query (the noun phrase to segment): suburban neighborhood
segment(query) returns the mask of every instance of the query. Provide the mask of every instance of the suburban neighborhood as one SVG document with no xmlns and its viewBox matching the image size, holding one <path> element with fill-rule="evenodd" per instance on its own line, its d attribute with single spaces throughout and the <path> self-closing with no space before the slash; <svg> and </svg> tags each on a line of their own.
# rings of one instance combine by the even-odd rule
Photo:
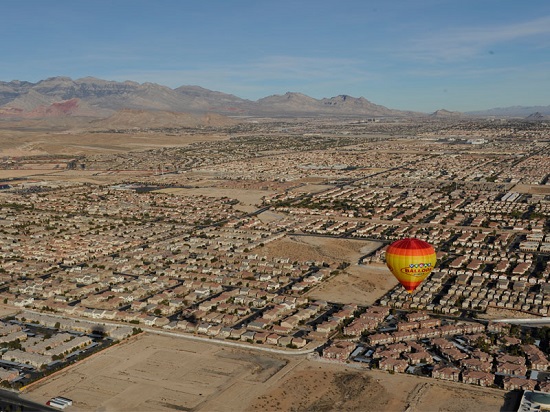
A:
<svg viewBox="0 0 550 412">
<path fill-rule="evenodd" d="M 65 168 L 46 178 L 6 179 L 0 195 L 0 303 L 15 310 L 0 327 L 2 380 L 13 387 L 30 367 L 45 373 L 75 353 L 85 355 L 106 338 L 115 343 L 146 330 L 236 344 L 251 350 L 304 354 L 323 362 L 341 362 L 363 368 L 416 375 L 486 387 L 548 391 L 550 378 L 546 329 L 503 322 L 502 318 L 544 318 L 550 309 L 550 171 L 545 127 L 510 125 L 506 122 L 478 125 L 453 124 L 444 129 L 429 126 L 413 138 L 404 135 L 385 139 L 365 133 L 365 124 L 318 126 L 292 125 L 278 126 L 282 138 L 272 145 L 271 127 L 255 124 L 252 131 L 226 140 L 136 153 L 88 156 L 70 160 Z M 372 276 L 392 279 L 385 267 L 385 251 L 392 241 L 412 237 L 431 243 L 437 252 L 437 267 L 412 295 L 395 282 L 365 300 L 347 300 L 345 292 L 330 296 L 330 285 L 353 271 L 368 280 Z M 358 242 L 364 246 L 354 260 L 331 255 L 297 256 L 284 244 L 306 242 Z M 4 169 L 14 171 L 35 167 L 59 169 L 60 159 L 33 160 L 34 166 L 21 159 L 4 159 Z M 367 124 L 377 132 L 399 131 L 399 124 Z"/>
</svg>

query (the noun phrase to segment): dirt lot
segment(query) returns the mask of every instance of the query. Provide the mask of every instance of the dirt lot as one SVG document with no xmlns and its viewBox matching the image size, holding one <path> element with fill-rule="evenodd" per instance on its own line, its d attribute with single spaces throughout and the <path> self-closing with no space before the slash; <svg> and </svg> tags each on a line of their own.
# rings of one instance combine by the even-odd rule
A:
<svg viewBox="0 0 550 412">
<path fill-rule="evenodd" d="M 381 244 L 377 242 L 349 239 L 344 239 L 325 237 L 291 235 L 277 241 L 270 243 L 263 248 L 261 253 L 270 257 L 275 257 L 286 256 L 293 260 L 313 260 L 356 263 L 360 257 L 379 247 Z"/>
<path fill-rule="evenodd" d="M 63 371 L 41 383 L 28 389 L 26 397 L 41 403 L 56 395 L 64 396 L 74 400 L 74 406 L 67 410 L 90 411 L 151 411 L 176 410 L 238 410 L 242 401 L 251 395 L 251 391 L 256 385 L 260 385 L 286 366 L 287 361 L 273 356 L 250 353 L 210 344 L 148 334 L 143 335 L 107 350 Z"/>
<path fill-rule="evenodd" d="M 18 178 L 25 177 L 40 176 L 42 177 L 49 174 L 53 175 L 57 175 L 61 172 L 57 171 L 41 170 L 32 169 L 34 170 L 15 170 L 0 170 L 0 180 L 3 179 Z"/>
<path fill-rule="evenodd" d="M 480 314 L 479 317 L 483 319 L 502 319 L 519 318 L 523 319 L 532 318 L 540 318 L 541 316 L 531 314 L 518 311 L 501 308 L 488 307 L 485 313 Z"/>
<path fill-rule="evenodd" d="M 286 256 L 293 260 L 307 260 L 328 261 L 340 263 L 345 262 L 351 265 L 334 277 L 314 288 L 307 294 L 311 298 L 344 303 L 371 304 L 396 285 L 397 281 L 384 264 L 358 265 L 358 261 L 360 257 L 380 247 L 381 243 L 368 241 L 309 236 L 289 236 L 265 246 L 260 252 L 270 257 L 281 256 Z"/>
<path fill-rule="evenodd" d="M 523 193 L 533 194 L 546 195 L 550 194 L 550 186 L 548 185 L 533 185 L 519 184 L 510 189 L 516 192 Z"/>
<path fill-rule="evenodd" d="M 386 373 L 378 371 L 361 371 L 347 366 L 312 362 L 304 362 L 283 380 L 274 386 L 249 405 L 246 410 L 318 412 L 319 411 L 404 411 L 413 412 L 436 411 L 509 411 L 514 409 L 514 399 L 509 399 L 504 391 L 449 383 L 407 375 Z"/>
<path fill-rule="evenodd" d="M 23 396 L 43 404 L 52 396 L 60 395 L 73 399 L 74 405 L 66 411 L 166 411 L 170 410 L 223 411 L 358 411 L 362 410 L 385 411 L 407 410 L 412 411 L 499 411 L 505 403 L 505 392 L 457 384 L 452 384 L 406 375 L 392 375 L 384 372 L 359 370 L 344 364 L 335 364 L 300 358 L 284 359 L 274 354 L 247 351 L 182 339 L 148 334 L 144 334 L 103 352 L 69 368 L 26 390 Z"/>
<path fill-rule="evenodd" d="M 251 212 L 257 210 L 262 201 L 262 197 L 274 193 L 270 191 L 256 190 L 233 189 L 214 187 L 200 187 L 198 188 L 177 188 L 163 189 L 156 191 L 162 193 L 168 193 L 186 196 L 194 196 L 199 195 L 218 198 L 222 197 L 226 197 L 238 200 L 240 204 L 235 207 L 246 212 Z"/>
<path fill-rule="evenodd" d="M 306 184 L 302 185 L 304 186 L 299 186 L 290 190 L 291 192 L 300 193 L 315 193 L 324 191 L 330 189 L 334 188 L 336 186 L 331 185 L 327 185 L 317 184 L 313 182 L 308 183 L 305 178 L 300 181 Z M 312 180 L 314 179 L 309 179 Z M 323 179 L 318 179 L 321 180 Z"/>
<path fill-rule="evenodd" d="M 178 135 L 170 136 L 163 133 L 149 134 L 145 132 L 139 132 L 128 134 L 95 133 L 72 131 L 74 132 L 61 131 L 57 132 L 34 129 L 6 129 L 4 125 L 0 124 L 0 156 L 25 156 L 50 154 L 67 155 L 77 155 L 139 151 L 161 147 L 171 147 L 184 146 L 199 141 L 226 140 L 227 136 L 215 135 Z"/>
<path fill-rule="evenodd" d="M 361 266 L 354 263 L 344 271 L 313 289 L 307 294 L 310 298 L 342 303 L 353 303 L 363 305 L 370 305 L 399 283 L 389 271 L 385 265 L 377 265 Z"/>
<path fill-rule="evenodd" d="M 19 309 L 13 307 L 2 305 L 0 303 L 0 318 L 2 318 L 10 316 L 15 314 L 20 311 L 19 310 Z"/>
</svg>

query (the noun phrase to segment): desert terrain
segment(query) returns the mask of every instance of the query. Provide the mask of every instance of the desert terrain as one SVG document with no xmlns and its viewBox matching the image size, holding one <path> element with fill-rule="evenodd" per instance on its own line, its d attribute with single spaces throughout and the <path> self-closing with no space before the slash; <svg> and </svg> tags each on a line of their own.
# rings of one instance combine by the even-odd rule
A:
<svg viewBox="0 0 550 412">
<path fill-rule="evenodd" d="M 322 361 L 314 356 L 281 354 L 264 350 L 229 347 L 204 338 L 203 342 L 146 332 L 99 353 L 25 388 L 23 396 L 42 404 L 55 395 L 74 399 L 74 406 L 66 410 L 85 411 L 159 411 L 166 410 L 228 411 L 341 411 L 373 410 L 378 411 L 428 411 L 511 410 L 514 402 L 504 391 L 407 375 L 362 369 L 359 364 Z M 111 184 L 150 179 L 159 186 L 172 178 L 151 168 L 140 170 L 99 170 L 68 169 L 63 161 L 80 156 L 96 156 L 184 146 L 203 141 L 228 140 L 229 136 L 222 133 L 174 135 L 162 132 L 108 133 L 40 129 L 36 125 L 28 128 L 0 129 L 0 155 L 5 157 L 52 156 L 52 161 L 19 163 L 19 167 L 0 171 L 0 179 L 20 179 L 12 184 L 40 182 Z M 325 281 L 310 288 L 305 295 L 310 299 L 345 304 L 371 305 L 398 284 L 384 264 L 359 265 L 360 258 L 379 249 L 383 242 L 291 233 L 255 249 L 256 254 L 270 258 L 288 257 L 291 261 L 328 261 L 343 265 Z M 247 213 L 258 211 L 263 197 L 275 194 L 275 189 L 239 188 L 237 181 L 218 179 L 213 172 L 192 171 L 172 175 L 191 184 L 157 190 L 179 196 L 229 197 L 237 200 L 236 210 Z M 322 192 L 337 186 L 312 179 L 310 184 L 300 184 L 288 191 L 303 194 Z M 263 222 L 274 222 L 287 217 L 281 211 L 267 210 L 257 216 Z M 488 311 L 487 317 L 494 318 L 509 314 Z M 13 312 L 7 307 L 0 310 L 5 316 Z"/>
<path fill-rule="evenodd" d="M 271 411 L 357 411 L 362 410 L 385 411 L 464 411 L 476 409 L 486 411 L 510 410 L 504 392 L 498 390 L 477 388 L 460 384 L 456 386 L 428 379 L 358 369 L 346 364 L 337 364 L 308 359 L 304 356 L 283 356 L 261 351 L 246 351 L 213 344 L 144 333 L 70 367 L 49 378 L 31 385 L 24 390 L 24 397 L 43 404 L 52 396 L 64 396 L 74 400 L 74 405 L 66 411 L 158 411 L 181 410 L 212 411 L 262 410 Z"/>
<path fill-rule="evenodd" d="M 137 411 L 186 410 L 238 410 L 261 394 L 268 382 L 278 381 L 304 359 L 287 359 L 261 352 L 238 350 L 218 345 L 149 334 L 142 334 L 138 336 L 69 368 L 48 379 L 29 386 L 25 391 L 27 397 L 42 404 L 55 395 L 61 395 L 74 400 L 73 410 Z"/>
<path fill-rule="evenodd" d="M 7 305 L 0 305 L 0 317 L 5 317 L 10 316 L 17 312 L 18 310 L 14 308 Z"/>
<path fill-rule="evenodd" d="M 270 389 L 247 407 L 248 411 L 258 410 L 277 411 L 281 410 L 298 411 L 405 411 L 413 412 L 438 411 L 452 412 L 477 410 L 484 411 L 512 410 L 515 399 L 506 398 L 501 391 L 491 389 L 471 388 L 467 386 L 461 387 L 441 382 L 404 375 L 393 375 L 378 371 L 362 371 L 344 364 L 319 366 L 313 360 L 301 364 L 279 384 Z"/>
<path fill-rule="evenodd" d="M 362 265 L 358 264 L 360 258 L 380 248 L 383 244 L 379 242 L 311 236 L 303 236 L 291 235 L 266 245 L 261 252 L 269 257 L 274 256 L 286 256 L 293 260 L 299 260 L 334 261 L 340 263 L 349 263 L 351 264 L 327 281 L 311 289 L 307 295 L 312 299 L 317 299 L 340 303 L 352 303 L 364 305 L 372 304 L 397 284 L 397 280 L 391 274 L 385 265 L 379 264 Z"/>
<path fill-rule="evenodd" d="M 174 188 L 157 190 L 160 193 L 167 193 L 186 196 L 198 196 L 200 195 L 208 197 L 227 197 L 238 200 L 239 204 L 235 208 L 244 212 L 253 212 L 257 210 L 263 196 L 274 193 L 270 191 L 256 190 L 247 190 L 212 187 L 196 187 L 192 188 Z"/>
<path fill-rule="evenodd" d="M 68 156 L 87 155 L 110 153 L 125 153 L 129 151 L 141 151 L 156 148 L 185 146 L 195 142 L 225 140 L 228 136 L 212 134 L 204 135 L 153 133 L 149 133 L 137 130 L 133 133 L 117 133 L 81 131 L 68 131 L 64 130 L 54 131 L 47 130 L 47 125 L 38 124 L 32 127 L 25 128 L 0 123 L 0 156 L 10 156 L 14 157 L 25 156 L 54 155 L 64 155 Z"/>
</svg>

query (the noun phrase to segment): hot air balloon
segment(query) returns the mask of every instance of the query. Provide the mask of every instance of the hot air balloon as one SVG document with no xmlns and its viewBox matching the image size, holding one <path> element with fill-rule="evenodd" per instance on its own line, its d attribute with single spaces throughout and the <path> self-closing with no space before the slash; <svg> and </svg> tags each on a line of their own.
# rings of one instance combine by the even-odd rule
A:
<svg viewBox="0 0 550 412">
<path fill-rule="evenodd" d="M 386 255 L 386 264 L 392 273 L 405 288 L 407 292 L 412 293 L 432 271 L 436 263 L 436 254 L 434 248 L 428 243 L 422 240 L 413 238 L 406 238 L 393 243 L 387 248 Z"/>
</svg>

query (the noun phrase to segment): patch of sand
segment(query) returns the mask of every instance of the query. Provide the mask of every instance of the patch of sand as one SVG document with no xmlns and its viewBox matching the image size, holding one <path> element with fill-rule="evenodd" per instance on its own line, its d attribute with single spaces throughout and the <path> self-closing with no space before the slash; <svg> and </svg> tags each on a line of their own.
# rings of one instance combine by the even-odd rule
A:
<svg viewBox="0 0 550 412">
<path fill-rule="evenodd" d="M 221 411 L 359 411 L 363 410 L 382 411 L 431 411 L 510 410 L 503 407 L 506 393 L 500 390 L 444 382 L 402 374 L 394 374 L 357 368 L 355 364 L 351 365 L 310 360 L 300 357 L 285 357 L 273 354 L 229 348 L 211 343 L 150 334 L 141 334 L 65 369 L 24 390 L 24 397 L 43 404 L 52 396 L 64 396 L 74 400 L 74 404 L 66 411 L 168 411 L 172 410 Z"/>
<path fill-rule="evenodd" d="M 530 318 L 537 319 L 542 317 L 539 316 L 519 311 L 502 308 L 488 307 L 485 313 L 480 313 L 478 317 L 485 319 L 505 319 L 514 318 L 523 319 Z"/>
<path fill-rule="evenodd" d="M 291 235 L 270 243 L 263 248 L 261 253 L 270 257 L 288 257 L 292 260 L 297 260 L 302 261 L 313 260 L 343 262 L 351 263 L 358 262 L 360 257 L 381 246 L 382 243 L 362 240 L 333 238 L 329 237 L 307 236 Z"/>
<path fill-rule="evenodd" d="M 0 318 L 4 318 L 15 314 L 21 310 L 8 306 L 0 304 Z"/>
<path fill-rule="evenodd" d="M 520 193 L 535 194 L 542 194 L 546 195 L 550 194 L 550 185 L 535 185 L 519 184 L 510 189 L 516 192 Z"/>
<path fill-rule="evenodd" d="M 236 189 L 232 189 L 213 187 L 199 187 L 197 188 L 174 188 L 162 189 L 154 192 L 177 194 L 175 195 L 192 196 L 199 195 L 218 198 L 225 197 L 238 200 L 242 206 L 255 206 L 252 208 L 248 208 L 247 212 L 257 210 L 257 205 L 261 205 L 262 201 L 262 197 L 274 193 L 270 191 Z"/>
<path fill-rule="evenodd" d="M 76 131 L 53 132 L 36 129 L 21 130 L 15 129 L 5 129 L 6 125 L 0 124 L 0 156 L 25 156 L 51 154 L 78 155 L 119 152 L 124 153 L 130 151 L 142 151 L 155 148 L 187 146 L 192 143 L 204 141 L 227 140 L 227 136 L 214 134 L 208 135 L 168 135 L 162 132 L 154 133 L 141 132 L 129 133 L 95 133 Z M 81 125 L 84 129 L 86 124 Z"/>
<path fill-rule="evenodd" d="M 384 387 L 365 373 L 359 373 L 355 371 L 333 370 L 323 367 L 315 370 L 314 365 L 309 365 L 306 369 L 298 371 L 292 374 L 279 385 L 260 397 L 247 408 L 248 411 L 258 410 L 269 411 L 357 411 L 364 410 L 365 405 L 369 405 L 369 410 L 377 411 L 386 409 L 390 403 L 398 407 L 403 405 L 396 399 L 392 399 L 391 394 L 386 391 Z"/>
<path fill-rule="evenodd" d="M 362 305 L 372 305 L 381 297 L 398 284 L 398 282 L 385 265 L 376 265 L 372 264 L 367 266 L 353 264 L 337 275 L 320 284 L 320 285 L 310 290 L 306 295 L 312 299 L 316 299 L 345 304 L 352 303 Z"/>
<path fill-rule="evenodd" d="M 74 405 L 66 410 L 91 411 L 97 410 L 120 411 L 217 410 L 239 410 L 243 401 L 258 395 L 251 392 L 251 388 L 258 388 L 284 368 L 290 362 L 275 355 L 225 348 L 218 345 L 149 334 L 142 334 L 63 370 L 59 373 L 25 390 L 25 397 L 44 404 L 52 396 L 64 396 L 74 400 Z"/>
<path fill-rule="evenodd" d="M 25 177 L 37 176 L 38 175 L 42 176 L 49 173 L 54 174 L 60 173 L 56 170 L 50 170 L 46 171 L 42 169 L 43 170 L 22 170 L 10 169 L 8 170 L 0 170 L 0 179 L 18 178 Z"/>
<path fill-rule="evenodd" d="M 495 390 L 484 390 L 473 387 L 474 391 L 470 386 L 462 385 L 450 386 L 437 382 L 431 382 L 426 384 L 422 389 L 421 396 L 419 400 L 414 399 L 410 409 L 411 412 L 435 411 L 448 412 L 479 411 L 498 411 L 503 407 L 506 401 L 504 398 L 504 392 Z"/>
<path fill-rule="evenodd" d="M 326 185 L 311 183 L 306 183 L 305 185 L 301 186 L 299 186 L 290 190 L 291 192 L 302 193 L 316 193 L 325 191 L 331 189 L 335 187 L 334 185 Z M 302 182 L 304 181 L 303 179 Z"/>
<path fill-rule="evenodd" d="M 252 402 L 245 410 L 314 412 L 321 411 L 405 411 L 413 412 L 436 411 L 471 411 L 475 410 L 486 411 L 513 410 L 513 403 L 509 401 L 505 392 L 497 389 L 482 388 L 463 384 L 456 384 L 402 374 L 391 374 L 375 370 L 369 371 L 347 367 L 343 364 L 304 362 L 283 380 Z"/>
<path fill-rule="evenodd" d="M 363 305 L 372 304 L 398 283 L 394 276 L 390 273 L 386 266 L 382 264 L 358 265 L 359 258 L 381 247 L 383 243 L 371 241 L 323 237 L 291 235 L 266 245 L 259 253 L 271 257 L 287 257 L 294 261 L 305 261 L 309 260 L 334 262 L 339 263 L 349 263 L 348 267 L 337 275 L 312 288 L 306 295 L 311 298 L 343 303 L 354 303 Z"/>
<path fill-rule="evenodd" d="M 262 222 L 267 223 L 281 220 L 285 218 L 285 215 L 269 210 L 266 210 L 258 215 L 258 217 Z"/>
</svg>

